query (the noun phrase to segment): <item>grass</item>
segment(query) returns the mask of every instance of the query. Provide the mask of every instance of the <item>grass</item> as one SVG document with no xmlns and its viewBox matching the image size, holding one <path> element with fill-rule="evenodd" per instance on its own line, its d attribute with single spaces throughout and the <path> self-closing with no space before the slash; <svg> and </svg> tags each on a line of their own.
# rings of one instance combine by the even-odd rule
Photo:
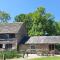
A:
<svg viewBox="0 0 60 60">
<path fill-rule="evenodd" d="M 49 57 L 39 58 L 30 59 L 33 60 L 60 60 L 60 57 L 53 56 Z"/>
</svg>

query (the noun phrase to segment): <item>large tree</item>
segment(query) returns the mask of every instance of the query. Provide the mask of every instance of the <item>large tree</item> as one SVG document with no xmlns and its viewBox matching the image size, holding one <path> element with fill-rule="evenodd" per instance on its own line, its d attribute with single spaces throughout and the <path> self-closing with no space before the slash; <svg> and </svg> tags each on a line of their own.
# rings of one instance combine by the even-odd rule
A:
<svg viewBox="0 0 60 60">
<path fill-rule="evenodd" d="M 31 32 L 28 34 L 33 35 L 56 35 L 56 22 L 54 20 L 54 16 L 50 13 L 46 13 L 46 11 L 44 7 L 41 7 L 37 8 L 37 9 L 33 14 L 33 18 L 32 16 L 33 20 L 33 24 L 32 29 L 28 32 Z"/>
<path fill-rule="evenodd" d="M 28 14 L 20 14 L 15 17 L 15 21 L 18 22 L 24 22 L 26 26 L 26 27 L 28 33 L 30 29 L 31 29 L 32 25 L 32 19 L 31 15 L 33 14 L 30 13 Z"/>
<path fill-rule="evenodd" d="M 15 21 L 20 22 L 22 21 L 23 22 L 26 24 L 27 31 L 30 37 L 31 36 L 34 36 L 37 35 L 35 36 L 40 35 L 49 35 L 47 36 L 52 35 L 56 35 L 57 33 L 57 22 L 55 22 L 54 17 L 51 13 L 47 13 L 44 7 L 40 7 L 36 9 L 33 13 L 25 14 L 20 14 L 15 17 Z"/>
<path fill-rule="evenodd" d="M 0 11 L 0 22 L 9 22 L 7 21 L 11 19 L 9 18 L 11 18 L 9 14 L 4 11 Z"/>
</svg>

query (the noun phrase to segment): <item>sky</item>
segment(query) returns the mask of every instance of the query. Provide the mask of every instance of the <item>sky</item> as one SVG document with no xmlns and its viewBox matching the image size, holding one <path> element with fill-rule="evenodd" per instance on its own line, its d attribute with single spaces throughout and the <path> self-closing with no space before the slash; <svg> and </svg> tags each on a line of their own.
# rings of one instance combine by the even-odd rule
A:
<svg viewBox="0 0 60 60">
<path fill-rule="evenodd" d="M 10 14 L 11 18 L 10 22 L 13 22 L 15 16 L 22 13 L 29 13 L 35 11 L 36 9 L 37 8 L 41 6 L 44 6 L 46 9 L 46 11 L 51 13 L 55 16 L 55 20 L 58 21 L 60 21 L 60 0 L 0 0 L 0 10 L 5 11 Z"/>
</svg>

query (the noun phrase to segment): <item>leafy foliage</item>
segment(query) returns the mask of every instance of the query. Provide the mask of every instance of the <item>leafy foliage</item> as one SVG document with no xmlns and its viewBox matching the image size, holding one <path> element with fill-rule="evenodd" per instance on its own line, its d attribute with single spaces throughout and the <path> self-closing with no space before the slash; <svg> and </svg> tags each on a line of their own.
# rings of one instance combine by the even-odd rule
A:
<svg viewBox="0 0 60 60">
<path fill-rule="evenodd" d="M 17 57 L 21 57 L 21 53 L 20 55 L 17 51 L 2 51 L 4 52 L 0 52 L 0 58 L 3 58 L 3 53 L 5 57 L 6 58 L 12 58 Z"/>
<path fill-rule="evenodd" d="M 7 21 L 11 19 L 9 18 L 11 18 L 9 14 L 3 11 L 0 11 L 0 22 L 7 22 Z"/>
<path fill-rule="evenodd" d="M 59 35 L 60 30 L 58 29 L 60 29 L 58 24 L 59 23 L 55 22 L 54 17 L 51 13 L 47 13 L 44 7 L 41 7 L 37 8 L 34 12 L 26 14 L 20 14 L 15 17 L 15 21 L 20 22 L 24 22 L 26 25 L 27 31 L 29 36 L 33 36 L 44 35 L 49 35 L 47 36 L 52 35 Z"/>
<path fill-rule="evenodd" d="M 57 22 L 56 31 L 57 29 L 57 35 L 60 35 L 60 22 Z"/>
</svg>

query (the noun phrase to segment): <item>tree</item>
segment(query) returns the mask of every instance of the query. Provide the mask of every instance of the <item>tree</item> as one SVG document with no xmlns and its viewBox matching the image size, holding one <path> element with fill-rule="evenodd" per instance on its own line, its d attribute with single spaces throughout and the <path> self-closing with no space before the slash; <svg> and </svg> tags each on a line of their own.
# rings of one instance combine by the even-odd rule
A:
<svg viewBox="0 0 60 60">
<path fill-rule="evenodd" d="M 27 32 L 31 29 L 32 24 L 32 20 L 31 13 L 29 14 L 20 14 L 15 17 L 15 21 L 20 22 L 24 22 L 26 26 Z"/>
<path fill-rule="evenodd" d="M 37 9 L 33 14 L 33 18 L 32 16 L 33 21 L 33 25 L 30 31 L 29 30 L 29 35 L 31 36 L 34 35 L 32 36 L 37 35 L 56 35 L 56 22 L 54 20 L 54 16 L 50 13 L 46 13 L 45 8 L 44 7 L 41 7 L 37 8 Z"/>
<path fill-rule="evenodd" d="M 38 8 L 34 11 L 34 12 L 26 14 L 20 14 L 15 17 L 15 21 L 20 22 L 22 21 L 23 22 L 26 24 L 27 31 L 29 36 L 33 36 L 44 35 L 45 36 L 46 35 L 50 36 L 48 35 L 56 35 L 57 33 L 57 22 L 55 22 L 54 17 L 51 13 L 47 13 L 44 7 L 40 7 Z"/>
<path fill-rule="evenodd" d="M 0 22 L 9 22 L 7 21 L 11 19 L 9 18 L 11 18 L 9 14 L 3 11 L 0 11 Z"/>
<path fill-rule="evenodd" d="M 57 33 L 56 35 L 60 35 L 60 22 L 57 22 L 56 26 L 57 25 L 56 27 Z"/>
</svg>

